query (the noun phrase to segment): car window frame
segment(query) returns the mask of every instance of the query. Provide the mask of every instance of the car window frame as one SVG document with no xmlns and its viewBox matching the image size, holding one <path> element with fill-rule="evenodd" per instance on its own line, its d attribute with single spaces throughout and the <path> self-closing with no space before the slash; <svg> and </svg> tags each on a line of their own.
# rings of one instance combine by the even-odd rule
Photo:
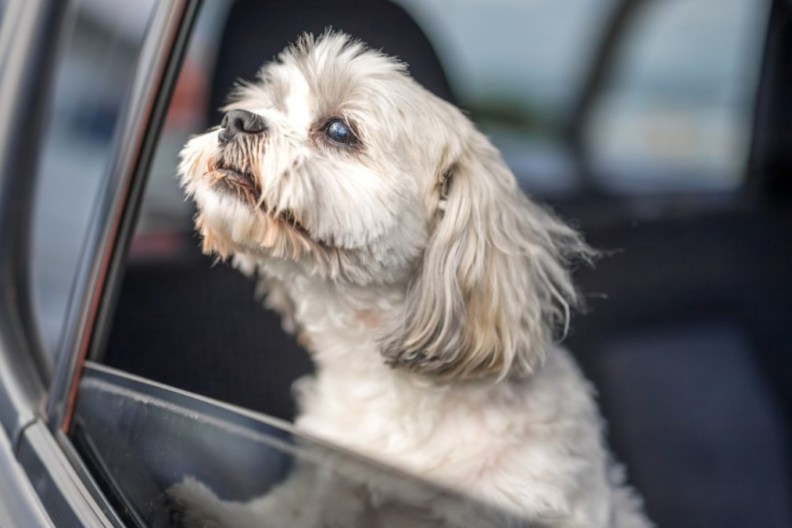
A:
<svg viewBox="0 0 792 528">
<path fill-rule="evenodd" d="M 44 423 L 40 411 L 46 396 L 47 375 L 43 363 L 33 313 L 29 274 L 32 201 L 34 197 L 36 168 L 53 74 L 68 21 L 68 3 L 55 0 L 31 0 L 8 5 L 0 28 L 0 64 L 4 72 L 0 79 L 0 233 L 0 296 L 0 362 L 0 421 L 5 436 L 0 443 L 2 483 L 4 488 L 14 490 L 11 497 L 3 497 L 3 511 L 8 520 L 23 526 L 51 526 L 53 518 L 65 526 L 109 526 L 108 521 L 93 502 L 81 500 L 85 494 Z M 41 456 L 28 458 L 23 453 L 34 453 Z M 17 133 L 22 127 L 26 134 Z"/>
<path fill-rule="evenodd" d="M 614 4 L 612 13 L 603 27 L 603 32 L 592 51 L 590 69 L 583 75 L 578 94 L 570 112 L 561 128 L 563 141 L 572 148 L 578 187 L 574 193 L 546 197 L 547 202 L 564 215 L 574 218 L 580 226 L 614 226 L 640 218 L 644 220 L 655 219 L 661 214 L 677 217 L 705 217 L 726 212 L 744 211 L 755 207 L 768 199 L 771 185 L 756 173 L 761 173 L 759 158 L 766 157 L 766 152 L 756 152 L 766 145 L 757 144 L 757 138 L 768 128 L 773 128 L 762 115 L 763 101 L 770 97 L 765 86 L 771 76 L 764 65 L 772 55 L 772 31 L 787 8 L 790 0 L 768 0 L 757 47 L 757 64 L 752 81 L 752 97 L 748 106 L 746 158 L 743 164 L 740 183 L 731 189 L 715 190 L 692 189 L 646 193 L 614 192 L 598 182 L 590 157 L 590 147 L 586 141 L 586 132 L 598 107 L 603 101 L 616 74 L 620 54 L 631 29 L 644 10 L 655 4 L 646 0 L 621 0 Z M 607 210 L 609 215 L 602 215 L 601 210 Z"/>
<path fill-rule="evenodd" d="M 125 526 L 96 480 L 81 458 L 68 436 L 85 361 L 93 350 L 101 346 L 108 317 L 112 314 L 116 293 L 152 160 L 181 64 L 202 0 L 170 0 L 158 3 L 151 16 L 136 64 L 133 83 L 121 114 L 100 193 L 100 201 L 95 206 L 68 309 L 56 367 L 45 412 L 47 426 L 69 467 L 79 479 L 86 505 L 104 514 L 99 526 Z"/>
<path fill-rule="evenodd" d="M 44 103 L 49 95 L 48 87 L 56 57 L 55 47 L 45 45 L 40 35 L 50 34 L 56 42 L 63 29 L 64 7 L 52 1 L 35 0 L 9 5 L 0 32 L 0 63 L 3 69 L 0 85 L 0 220 L 0 321 L 0 358 L 8 369 L 0 369 L 0 421 L 13 446 L 17 445 L 22 430 L 36 418 L 36 407 L 44 397 L 45 381 L 32 311 L 28 247 L 31 231 L 31 211 L 37 154 L 41 146 L 40 132 L 44 125 Z M 21 126 L 30 133 L 17 134 Z"/>
<path fill-rule="evenodd" d="M 112 314 L 119 283 L 152 160 L 189 38 L 202 0 L 171 0 L 159 3 L 153 14 L 142 46 L 130 95 L 121 117 L 118 134 L 101 194 L 101 200 L 94 213 L 83 260 L 80 265 L 73 296 L 70 300 L 63 338 L 46 412 L 50 426 L 64 433 L 68 432 L 83 362 L 103 345 L 108 321 Z"/>
<path fill-rule="evenodd" d="M 121 120 L 102 188 L 102 197 L 91 218 L 89 234 L 69 304 L 62 350 L 52 376 L 41 357 L 43 353 L 33 311 L 29 272 L 31 229 L 37 163 L 43 144 L 43 130 L 57 64 L 62 57 L 62 44 L 74 15 L 75 2 L 64 0 L 28 0 L 8 4 L 0 22 L 0 110 L 0 280 L 0 362 L 0 426 L 7 438 L 0 439 L 0 486 L 15 489 L 14 497 L 0 500 L 0 511 L 9 512 L 13 521 L 27 526 L 123 526 L 77 455 L 66 434 L 84 357 L 101 336 L 100 329 L 112 302 L 112 287 L 121 267 L 154 149 L 200 0 L 171 0 L 157 4 L 153 11 L 136 66 L 133 86 L 122 110 Z"/>
</svg>

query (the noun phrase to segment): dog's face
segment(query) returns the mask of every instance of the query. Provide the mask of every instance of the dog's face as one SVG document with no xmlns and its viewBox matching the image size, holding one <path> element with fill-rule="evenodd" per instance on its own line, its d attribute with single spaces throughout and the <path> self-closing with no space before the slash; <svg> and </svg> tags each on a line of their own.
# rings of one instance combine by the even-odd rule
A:
<svg viewBox="0 0 792 528">
<path fill-rule="evenodd" d="M 402 64 L 342 35 L 330 33 L 315 40 L 306 36 L 262 69 L 258 79 L 235 90 L 221 125 L 191 140 L 183 150 L 180 171 L 183 187 L 198 205 L 197 223 L 206 251 L 264 265 L 284 262 L 320 279 L 359 286 L 382 284 L 404 289 L 404 313 L 381 333 L 382 352 L 391 364 L 431 375 L 456 378 L 530 371 L 557 319 L 564 319 L 575 294 L 564 265 L 570 255 L 587 251 L 575 233 L 526 199 L 499 154 L 459 110 L 430 94 L 410 78 Z"/>
<path fill-rule="evenodd" d="M 199 205 L 198 223 L 207 248 L 223 256 L 234 253 L 293 260 L 315 274 L 362 284 L 403 280 L 425 246 L 434 203 L 429 203 L 443 163 L 443 145 L 451 141 L 442 116 L 444 104 L 429 95 L 406 74 L 402 65 L 340 35 L 328 35 L 316 42 L 307 36 L 262 70 L 256 83 L 241 85 L 233 95 L 221 126 L 191 140 L 183 152 L 181 172 L 184 187 Z"/>
</svg>

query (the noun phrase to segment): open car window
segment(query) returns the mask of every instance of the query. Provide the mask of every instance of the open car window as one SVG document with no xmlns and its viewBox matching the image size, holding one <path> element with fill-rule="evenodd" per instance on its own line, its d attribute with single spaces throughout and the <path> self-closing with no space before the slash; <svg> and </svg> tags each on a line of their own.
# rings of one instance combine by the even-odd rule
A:
<svg viewBox="0 0 792 528">
<path fill-rule="evenodd" d="M 386 511 L 391 522 L 396 511 L 401 526 L 420 526 L 432 520 L 432 507 L 440 506 L 458 512 L 459 518 L 479 526 L 506 526 L 539 528 L 540 524 L 523 522 L 482 503 L 297 433 L 289 424 L 178 390 L 99 365 L 88 363 L 81 382 L 81 394 L 70 437 L 106 492 L 131 526 L 169 527 L 174 520 L 173 499 L 167 493 L 189 476 L 216 491 L 224 500 L 249 501 L 264 495 L 292 477 L 295 466 L 300 464 L 300 471 L 310 471 L 311 501 L 301 505 L 306 511 L 306 518 L 322 518 L 323 497 L 335 497 L 339 488 L 365 488 L 376 497 L 375 502 L 366 505 L 374 527 L 377 511 Z"/>
</svg>

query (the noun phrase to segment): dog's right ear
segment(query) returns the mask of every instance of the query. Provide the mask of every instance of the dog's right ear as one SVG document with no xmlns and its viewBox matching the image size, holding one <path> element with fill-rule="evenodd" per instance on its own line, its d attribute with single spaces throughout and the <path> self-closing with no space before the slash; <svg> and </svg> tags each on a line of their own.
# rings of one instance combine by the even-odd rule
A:
<svg viewBox="0 0 792 528">
<path fill-rule="evenodd" d="M 402 318 L 383 341 L 382 352 L 390 365 L 441 379 L 468 379 L 530 373 L 540 359 L 557 326 L 565 326 L 577 296 L 568 271 L 569 261 L 580 257 L 587 259 L 592 253 L 576 232 L 547 211 L 528 200 L 498 152 L 484 135 L 477 131 L 469 121 L 461 119 L 467 139 L 457 157 L 439 171 L 436 192 L 440 195 L 436 221 L 422 260 L 408 291 Z"/>
</svg>

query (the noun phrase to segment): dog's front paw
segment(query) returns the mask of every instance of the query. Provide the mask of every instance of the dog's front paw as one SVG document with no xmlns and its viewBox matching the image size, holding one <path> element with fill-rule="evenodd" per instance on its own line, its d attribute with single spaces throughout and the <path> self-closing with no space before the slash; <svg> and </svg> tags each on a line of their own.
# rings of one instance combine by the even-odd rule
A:
<svg viewBox="0 0 792 528">
<path fill-rule="evenodd" d="M 205 485 L 192 477 L 185 477 L 181 482 L 170 487 L 167 491 L 168 508 L 171 525 L 182 528 L 230 528 L 226 504 L 220 499 Z"/>
</svg>

